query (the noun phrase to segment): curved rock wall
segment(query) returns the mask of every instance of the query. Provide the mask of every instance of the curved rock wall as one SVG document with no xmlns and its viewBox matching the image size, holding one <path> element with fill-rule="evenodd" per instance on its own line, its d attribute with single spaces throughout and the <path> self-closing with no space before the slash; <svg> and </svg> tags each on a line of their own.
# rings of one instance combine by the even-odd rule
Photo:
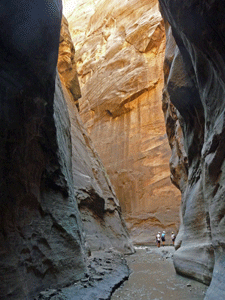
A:
<svg viewBox="0 0 225 300">
<path fill-rule="evenodd" d="M 65 46 L 66 59 L 72 64 L 74 59 L 71 55 L 72 43 L 67 44 L 68 36 L 64 27 L 64 34 L 60 36 L 61 14 L 61 1 L 9 1 L 1 1 L 0 18 L 1 22 L 0 35 L 0 123 L 1 127 L 0 142 L 0 264 L 0 299 L 34 299 L 37 295 L 41 300 L 56 294 L 64 287 L 70 286 L 87 275 L 87 250 L 100 250 L 113 247 L 127 253 L 133 251 L 120 211 L 117 200 L 96 153 L 90 146 L 91 142 L 83 129 L 76 112 L 76 101 L 80 94 L 76 71 L 61 59 L 61 68 L 68 91 L 62 87 L 56 68 L 58 55 L 59 39 Z M 111 284 L 111 289 L 120 281 L 124 264 L 122 258 L 118 264 L 120 273 Z M 65 98 L 73 99 L 69 107 L 71 111 L 69 115 Z M 71 131 L 70 117 L 73 122 Z M 81 211 L 85 211 L 81 216 L 78 205 Z M 42 291 L 51 288 L 48 292 Z"/>
<path fill-rule="evenodd" d="M 162 19 L 158 9 L 158 2 L 145 0 L 139 1 L 79 1 L 75 8 L 70 1 L 64 0 L 64 7 L 67 14 L 72 37 L 76 50 L 77 69 L 83 97 L 79 100 L 81 117 L 103 162 L 119 200 L 126 221 L 135 242 L 155 242 L 155 230 L 166 228 L 170 231 L 177 229 L 179 221 L 180 192 L 171 185 L 168 164 L 170 154 L 161 107 L 161 91 L 163 87 L 163 64 L 165 45 L 165 34 Z"/>
<path fill-rule="evenodd" d="M 58 87 L 58 82 L 56 86 L 56 97 L 54 98 L 56 68 L 61 18 L 60 1 L 37 1 L 5 1 L 1 2 L 0 18 L 1 22 L 0 35 L 0 59 L 1 63 L 0 76 L 0 118 L 1 130 L 0 141 L 1 145 L 0 152 L 0 264 L 1 279 L 0 284 L 1 299 L 32 299 L 39 291 L 48 287 L 60 287 L 70 284 L 84 276 L 86 270 L 81 229 L 81 223 L 73 189 L 72 176 L 70 128 L 67 111 L 63 108 L 65 104 Z M 35 13 L 46 11 L 37 18 Z M 25 14 L 30 11 L 29 17 Z M 11 10 L 14 6 L 13 16 Z"/>
<path fill-rule="evenodd" d="M 225 27 L 223 18 L 225 10 L 224 2 L 218 1 L 203 2 L 191 0 L 183 2 L 164 0 L 160 0 L 163 17 L 170 23 L 176 44 L 171 43 L 171 28 L 167 27 L 167 47 L 168 53 L 165 64 L 165 85 L 164 99 L 168 103 L 172 102 L 176 108 L 174 112 L 182 128 L 184 149 L 183 153 L 173 149 L 178 154 L 173 157 L 179 162 L 173 170 L 179 187 L 182 192 L 182 225 L 178 237 L 176 246 L 178 249 L 173 257 L 176 270 L 180 273 L 194 278 L 210 285 L 206 295 L 205 299 L 224 299 L 225 290 L 224 285 L 225 238 L 224 215 L 225 210 L 224 193 L 224 113 L 225 109 L 224 104 L 225 89 L 224 80 L 224 65 L 225 61 L 224 40 L 224 31 Z M 182 136 L 174 137 L 177 144 L 182 144 Z M 166 116 L 169 116 L 169 105 L 164 107 Z M 189 162 L 185 163 L 185 151 Z M 183 171 L 186 164 L 187 172 Z"/>
</svg>

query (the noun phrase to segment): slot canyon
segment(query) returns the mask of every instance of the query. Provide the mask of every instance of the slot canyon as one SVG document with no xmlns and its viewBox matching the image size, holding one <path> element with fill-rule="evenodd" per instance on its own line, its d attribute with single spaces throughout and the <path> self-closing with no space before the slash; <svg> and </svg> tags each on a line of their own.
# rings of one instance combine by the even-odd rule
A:
<svg viewBox="0 0 225 300">
<path fill-rule="evenodd" d="M 158 1 L 129 1 L 119 3 L 115 1 L 80 1 L 80 4 L 71 9 L 71 1 L 64 1 L 65 14 L 68 19 L 72 40 L 76 50 L 75 58 L 82 96 L 79 100 L 80 116 L 89 133 L 95 148 L 100 156 L 120 202 L 121 208 L 132 239 L 136 243 L 155 243 L 155 233 L 166 228 L 171 231 L 177 231 L 179 223 L 180 191 L 171 184 L 168 165 L 171 153 L 167 138 L 162 109 L 163 65 L 165 46 L 165 33 L 162 18 L 158 8 Z"/>
<path fill-rule="evenodd" d="M 208 288 L 201 300 L 224 300 L 225 236 L 224 166 L 225 72 L 224 20 L 225 4 L 218 0 L 190 0 L 186 1 L 168 0 L 76 0 L 41 0 L 25 1 L 2 0 L 0 6 L 0 62 L 0 122 L 1 126 L 0 169 L 0 299 L 6 300 L 66 300 L 106 300 L 111 298 L 115 290 L 130 278 L 133 257 L 138 245 L 151 245 L 150 260 L 154 260 L 155 236 L 157 232 L 165 230 L 169 240 L 172 232 L 177 234 L 173 251 L 170 258 L 177 274 L 198 281 Z M 143 300 L 153 299 L 150 293 Z M 135 295 L 124 299 L 136 300 Z"/>
</svg>

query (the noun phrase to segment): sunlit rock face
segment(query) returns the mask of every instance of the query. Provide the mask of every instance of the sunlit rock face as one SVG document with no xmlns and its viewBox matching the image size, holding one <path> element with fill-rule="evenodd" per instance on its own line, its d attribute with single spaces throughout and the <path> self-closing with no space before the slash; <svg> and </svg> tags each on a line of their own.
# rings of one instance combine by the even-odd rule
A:
<svg viewBox="0 0 225 300">
<path fill-rule="evenodd" d="M 158 1 L 80 1 L 75 8 L 72 2 L 64 0 L 64 6 L 76 52 L 75 58 L 81 89 L 82 97 L 79 101 L 81 118 L 84 122 L 96 149 L 100 155 L 120 202 L 125 218 L 134 240 L 138 242 L 154 242 L 155 230 L 167 228 L 168 232 L 176 229 L 179 222 L 180 193 L 170 182 L 169 162 L 170 152 L 166 134 L 162 110 L 161 95 L 163 84 L 163 63 L 165 47 L 165 34 L 162 19 L 158 9 Z"/>
<path fill-rule="evenodd" d="M 0 254 L 0 299 L 33 299 L 42 290 L 49 287 L 58 288 L 71 284 L 83 277 L 86 270 L 83 248 L 84 244 L 81 226 L 81 220 L 75 198 L 72 179 L 72 164 L 71 157 L 72 147 L 70 137 L 70 124 L 64 100 L 60 95 L 60 85 L 58 79 L 56 85 L 56 92 L 54 98 L 56 69 L 61 18 L 60 1 L 12 1 L 1 1 L 0 18 L 1 22 L 0 33 L 0 122 L 1 126 L 0 143 Z"/>
<path fill-rule="evenodd" d="M 128 234 L 127 229 L 121 214 L 121 209 L 117 198 L 102 163 L 80 118 L 77 108 L 77 100 L 80 96 L 80 90 L 76 70 L 74 63 L 74 49 L 68 29 L 68 23 L 63 16 L 60 39 L 58 66 L 61 80 L 65 85 L 63 90 L 67 105 L 71 124 L 72 148 L 72 165 L 74 184 L 74 190 L 81 215 L 84 228 L 86 244 L 87 249 L 92 251 L 109 249 L 112 248 L 128 254 L 133 252 L 133 247 Z"/>
<path fill-rule="evenodd" d="M 62 84 L 66 87 L 68 91 L 71 95 L 76 103 L 76 104 L 79 109 L 78 100 L 81 96 L 80 88 L 78 80 L 75 59 L 75 51 L 74 46 L 71 39 L 70 33 L 68 27 L 68 23 L 65 17 L 63 15 L 62 19 L 62 23 L 60 35 L 59 53 L 58 62 L 58 69 L 60 73 L 60 77 Z"/>
<path fill-rule="evenodd" d="M 179 273 L 193 277 L 210 285 L 206 295 L 205 299 L 224 299 L 225 291 L 224 278 L 225 268 L 225 237 L 224 214 L 225 210 L 224 191 L 224 144 L 225 84 L 224 20 L 225 4 L 220 1 L 210 1 L 202 2 L 189 0 L 184 2 L 165 0 L 160 0 L 163 15 L 172 27 L 167 26 L 167 52 L 165 64 L 165 79 L 164 103 L 171 101 L 176 108 L 173 112 L 179 123 L 176 128 L 181 125 L 183 133 L 183 141 L 184 149 L 178 154 L 177 150 L 173 150 L 175 154 L 174 158 L 178 163 L 173 168 L 174 177 L 183 194 L 181 211 L 182 217 L 182 225 L 178 237 L 176 246 L 178 249 L 174 256 L 174 262 L 176 269 Z M 182 150 L 182 135 L 180 134 L 175 137 L 177 143 Z M 169 106 L 164 105 L 164 109 L 167 121 Z M 175 45 L 171 36 L 171 28 L 176 44 Z M 188 162 L 184 161 L 186 155 Z"/>
</svg>

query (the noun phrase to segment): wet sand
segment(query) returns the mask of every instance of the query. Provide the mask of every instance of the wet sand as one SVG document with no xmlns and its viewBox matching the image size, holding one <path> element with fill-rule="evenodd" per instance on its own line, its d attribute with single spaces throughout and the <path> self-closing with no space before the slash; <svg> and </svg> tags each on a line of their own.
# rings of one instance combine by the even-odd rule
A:
<svg viewBox="0 0 225 300">
<path fill-rule="evenodd" d="M 207 289 L 207 286 L 193 280 L 177 275 L 173 266 L 172 257 L 175 249 L 171 246 L 167 246 L 158 248 L 152 246 L 150 247 L 136 247 L 137 252 L 133 255 L 125 257 L 132 272 L 129 278 L 111 297 L 112 300 L 172 300 L 203 300 Z"/>
</svg>

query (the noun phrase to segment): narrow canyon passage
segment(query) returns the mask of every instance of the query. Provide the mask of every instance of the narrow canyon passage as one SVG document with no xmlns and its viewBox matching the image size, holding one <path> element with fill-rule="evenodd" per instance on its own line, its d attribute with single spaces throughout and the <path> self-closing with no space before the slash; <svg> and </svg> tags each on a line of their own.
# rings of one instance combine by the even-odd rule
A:
<svg viewBox="0 0 225 300">
<path fill-rule="evenodd" d="M 79 114 L 100 156 L 119 201 L 123 215 L 133 243 L 137 245 L 153 243 L 156 232 L 165 230 L 169 234 L 180 229 L 176 241 L 176 252 L 174 256 L 175 269 L 184 276 L 191 276 L 208 285 L 211 282 L 215 259 L 214 247 L 220 249 L 220 240 L 212 241 L 212 217 L 218 226 L 222 215 L 216 211 L 212 213 L 208 199 L 219 191 L 219 196 L 223 191 L 219 185 L 214 186 L 210 183 L 219 180 L 213 173 L 210 166 L 212 158 L 210 154 L 214 149 L 210 131 L 214 132 L 207 117 L 208 97 L 214 99 L 221 95 L 223 99 L 223 90 L 217 82 L 217 75 L 210 76 L 211 62 L 204 61 L 204 49 L 198 45 L 193 37 L 195 30 L 189 32 L 187 27 L 186 37 L 182 33 L 187 24 L 176 24 L 178 15 L 176 9 L 170 14 L 173 9 L 171 1 L 160 1 L 162 15 L 156 0 L 128 1 L 123 2 L 102 0 L 98 1 L 81 0 L 76 7 L 70 7 L 71 1 L 64 0 L 64 4 L 71 8 L 64 11 L 68 21 L 71 38 L 77 52 L 70 57 L 75 61 L 82 95 L 79 100 Z M 196 13 L 202 16 L 201 7 L 195 7 L 190 0 L 190 6 L 184 8 L 190 16 L 190 24 L 197 27 L 194 17 Z M 215 148 L 222 135 L 221 127 L 215 128 Z M 215 159 L 215 164 L 222 164 L 222 152 L 220 149 Z M 207 35 L 206 14 L 201 21 Z M 213 297 L 212 288 L 205 299 Z M 208 96 L 205 92 L 204 84 L 210 91 Z M 220 280 L 216 272 L 215 286 Z M 86 236 L 92 241 L 91 231 Z M 205 157 L 209 154 L 208 161 L 205 166 Z M 94 168 L 94 178 L 99 181 Z M 219 252 L 217 256 L 218 262 L 222 256 Z M 203 64 L 208 65 L 208 70 L 204 70 Z M 197 47 L 195 56 L 191 51 Z M 179 220 L 179 208 L 181 204 L 180 221 Z M 207 128 L 209 136 L 204 134 Z M 216 91 L 211 93 L 214 85 Z M 210 109 L 217 111 L 213 105 Z M 171 179 L 176 187 L 171 185 Z"/>
<path fill-rule="evenodd" d="M 115 292 L 111 298 L 111 300 L 191 300 L 189 299 L 200 300 L 204 299 L 205 293 L 207 289 L 207 286 L 203 284 L 176 274 L 172 261 L 172 257 L 175 249 L 171 246 L 160 247 L 159 249 L 155 247 L 140 247 L 136 247 L 136 253 L 126 258 L 129 266 L 132 272 L 128 280 Z"/>
<path fill-rule="evenodd" d="M 66 61 L 74 61 L 77 67 L 78 78 L 81 90 L 81 96 L 79 100 L 79 113 L 96 150 L 100 157 L 119 201 L 124 218 L 133 242 L 137 243 L 154 242 L 155 232 L 167 228 L 170 232 L 179 230 L 179 209 L 181 201 L 180 191 L 171 183 L 169 163 L 171 155 L 162 108 L 162 92 L 164 84 L 163 66 L 165 53 L 166 39 L 163 20 L 158 7 L 158 1 L 136 0 L 122 2 L 106 0 L 102 1 L 82 0 L 75 2 L 68 0 L 64 0 L 64 13 L 68 21 L 68 26 L 76 54 L 69 57 L 68 47 L 62 43 L 62 52 L 63 75 Z M 68 75 L 65 79 L 68 86 Z M 68 70 L 74 67 L 68 65 Z"/>
<path fill-rule="evenodd" d="M 225 33 L 225 0 L 189 0 L 185 1 L 163 0 L 38 0 L 28 1 L 2 0 L 0 6 L 0 249 L 0 300 L 150 300 L 225 300 Z M 167 246 L 159 248 L 155 247 L 155 235 L 159 231 L 169 237 L 176 232 L 174 247 Z"/>
</svg>

